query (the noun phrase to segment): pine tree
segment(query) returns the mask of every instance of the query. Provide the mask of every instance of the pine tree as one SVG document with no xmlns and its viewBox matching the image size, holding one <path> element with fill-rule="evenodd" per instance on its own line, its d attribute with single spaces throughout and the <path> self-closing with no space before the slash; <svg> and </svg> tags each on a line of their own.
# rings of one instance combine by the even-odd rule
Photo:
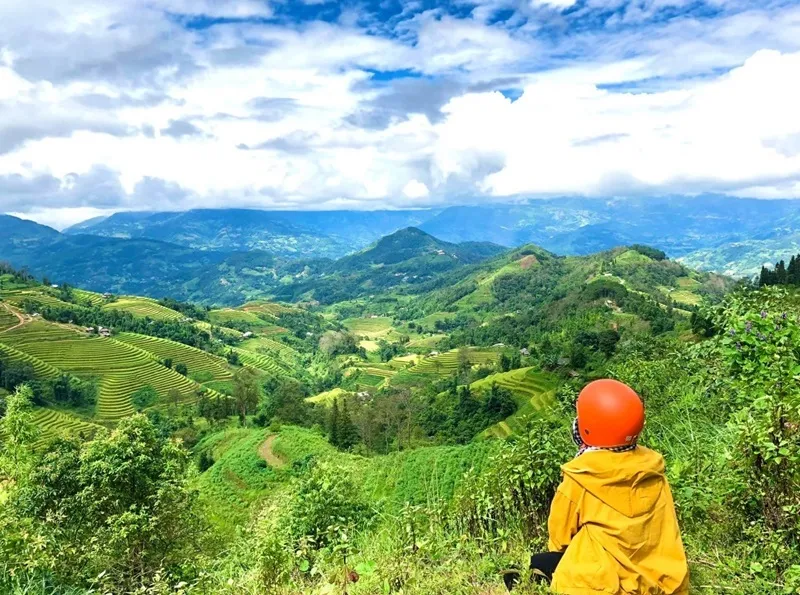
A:
<svg viewBox="0 0 800 595">
<path fill-rule="evenodd" d="M 340 438 L 340 427 L 339 414 L 338 399 L 334 399 L 329 418 L 328 430 L 329 432 L 329 440 L 331 444 L 337 447 L 339 446 Z"/>
<path fill-rule="evenodd" d="M 800 285 L 800 253 L 799 255 L 791 257 L 789 265 L 787 269 L 787 283 L 795 286 Z"/>
<path fill-rule="evenodd" d="M 787 282 L 787 273 L 785 265 L 785 262 L 782 260 L 776 264 L 775 270 L 775 274 L 776 284 L 781 285 L 785 285 Z"/>
<path fill-rule="evenodd" d="M 759 281 L 759 286 L 764 287 L 772 284 L 771 276 L 771 272 L 766 266 L 762 266 Z"/>
<path fill-rule="evenodd" d="M 343 400 L 342 405 L 339 422 L 339 448 L 344 449 L 350 449 L 358 443 L 360 438 L 357 428 L 353 423 L 350 417 L 347 406 L 347 400 Z"/>
</svg>

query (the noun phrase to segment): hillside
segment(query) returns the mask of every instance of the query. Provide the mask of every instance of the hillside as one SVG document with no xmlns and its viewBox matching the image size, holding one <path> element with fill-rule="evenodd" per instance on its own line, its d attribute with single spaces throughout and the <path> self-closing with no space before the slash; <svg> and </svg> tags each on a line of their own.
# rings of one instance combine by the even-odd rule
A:
<svg viewBox="0 0 800 595">
<path fill-rule="evenodd" d="M 734 291 L 732 279 L 689 269 L 650 246 L 634 245 L 583 256 L 559 256 L 532 244 L 508 252 L 490 244 L 442 242 L 417 228 L 400 230 L 341 260 L 295 261 L 279 285 L 303 306 L 260 299 L 222 308 L 42 284 L 28 274 L 3 265 L 0 277 L 0 432 L 4 437 L 1 461 L 24 460 L 0 486 L 1 548 L 7 565 L 22 574 L 0 577 L 0 589 L 45 578 L 83 595 L 100 574 L 107 592 L 131 592 L 144 574 L 131 578 L 128 570 L 140 563 L 150 585 L 165 580 L 188 593 L 228 594 L 233 592 L 334 593 L 346 585 L 348 593 L 470 594 L 503 592 L 503 570 L 523 563 L 546 542 L 546 519 L 563 462 L 576 454 L 570 438 L 576 392 L 590 379 L 611 376 L 631 384 L 647 402 L 648 422 L 642 443 L 664 453 L 690 563 L 694 590 L 776 594 L 795 587 L 793 514 L 798 486 L 795 468 L 766 458 L 774 443 L 750 440 L 751 432 L 774 431 L 774 410 L 789 418 L 778 430 L 783 457 L 796 457 L 796 438 L 791 375 L 798 365 L 797 294 L 785 287 Z M 140 541 L 129 542 L 131 525 L 159 554 L 137 563 Z M 86 546 L 97 533 L 105 535 L 103 548 Z M 786 555 L 770 557 L 771 546 Z"/>
</svg>

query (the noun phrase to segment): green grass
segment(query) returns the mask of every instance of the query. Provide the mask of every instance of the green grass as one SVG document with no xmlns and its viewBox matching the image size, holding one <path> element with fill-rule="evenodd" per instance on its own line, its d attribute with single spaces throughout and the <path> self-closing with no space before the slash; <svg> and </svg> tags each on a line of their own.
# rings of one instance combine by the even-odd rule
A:
<svg viewBox="0 0 800 595">
<path fill-rule="evenodd" d="M 628 250 L 615 257 L 614 261 L 618 264 L 639 264 L 653 262 L 651 258 L 635 250 Z"/>
<path fill-rule="evenodd" d="M 217 336 L 222 335 L 233 338 L 241 338 L 243 333 L 237 330 L 222 326 L 214 325 L 213 330 Z M 197 328 L 208 333 L 212 333 L 212 324 L 206 321 L 196 321 L 192 324 Z"/>
<path fill-rule="evenodd" d="M 113 310 L 121 310 L 129 312 L 134 315 L 140 317 L 147 317 L 156 320 L 180 320 L 184 318 L 184 314 L 158 304 L 156 300 L 146 298 L 130 296 L 121 296 L 115 301 L 104 305 L 102 309 Z"/>
<path fill-rule="evenodd" d="M 532 368 L 522 368 L 508 372 L 494 374 L 472 384 L 470 389 L 475 393 L 484 393 L 489 391 L 493 383 L 511 391 L 517 401 L 518 409 L 512 416 L 486 430 L 483 435 L 504 438 L 512 434 L 518 433 L 524 429 L 526 419 L 536 412 L 550 407 L 554 402 L 554 393 L 558 383 L 556 377 Z"/>
<path fill-rule="evenodd" d="M 225 380 L 232 378 L 232 374 L 226 362 L 223 358 L 208 353 L 199 349 L 169 340 L 131 333 L 119 333 L 115 339 L 135 346 L 151 353 L 160 359 L 172 358 L 173 366 L 178 363 L 184 363 L 187 367 L 189 374 L 204 373 L 211 374 L 202 381 Z"/>
<path fill-rule="evenodd" d="M 424 504 L 451 498 L 464 473 L 472 467 L 481 468 L 498 446 L 495 441 L 481 441 L 462 446 L 448 446 L 428 447 L 367 458 L 337 451 L 324 437 L 310 430 L 288 426 L 281 429 L 273 444 L 273 451 L 291 464 L 311 455 L 333 459 L 351 472 L 366 498 L 373 502 L 384 500 L 393 508 L 397 508 L 408 502 L 415 504 Z"/>
<path fill-rule="evenodd" d="M 264 428 L 250 429 L 235 428 L 222 431 L 204 438 L 196 447 L 197 452 L 205 451 L 211 454 L 215 463 L 197 478 L 196 484 L 201 494 L 201 499 L 207 506 L 213 523 L 222 528 L 232 529 L 236 525 L 240 525 L 248 519 L 251 505 L 267 493 L 278 472 L 268 467 L 258 453 L 258 448 L 264 441 L 269 432 Z"/>
</svg>

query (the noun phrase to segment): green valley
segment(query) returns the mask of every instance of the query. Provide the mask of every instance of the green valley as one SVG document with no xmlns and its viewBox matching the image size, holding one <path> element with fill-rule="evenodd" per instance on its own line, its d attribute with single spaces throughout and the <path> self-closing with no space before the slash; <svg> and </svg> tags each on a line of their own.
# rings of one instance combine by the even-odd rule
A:
<svg viewBox="0 0 800 595">
<path fill-rule="evenodd" d="M 609 376 L 628 382 L 643 397 L 649 414 L 643 442 L 665 454 L 696 592 L 777 593 L 798 585 L 794 516 L 797 492 L 795 386 L 788 380 L 800 362 L 796 288 L 738 285 L 728 277 L 691 270 L 646 245 L 632 245 L 585 256 L 559 256 L 532 244 L 500 252 L 494 245 L 448 245 L 415 229 L 380 240 L 357 255 L 319 265 L 306 264 L 272 293 L 234 305 L 205 306 L 173 300 L 95 293 L 66 285 L 44 284 L 9 267 L 0 294 L 0 433 L 3 437 L 0 513 L 6 521 L 0 548 L 12 576 L 0 578 L 0 587 L 11 591 L 88 593 L 99 583 L 109 592 L 221 593 L 503 593 L 503 570 L 524 565 L 531 552 L 545 546 L 547 515 L 563 463 L 575 454 L 570 437 L 576 394 L 588 380 Z M 82 494 L 103 493 L 104 502 L 127 502 L 127 513 L 113 506 L 78 517 Z M 94 531 L 106 535 L 115 559 L 98 547 L 78 548 Z M 142 478 L 141 497 L 127 489 L 128 470 Z M 773 361 L 754 374 L 754 361 Z M 771 425 L 775 415 L 784 415 L 785 426 Z M 154 557 L 137 561 L 138 551 L 152 552 Z M 523 584 L 520 593 L 541 592 Z"/>
</svg>

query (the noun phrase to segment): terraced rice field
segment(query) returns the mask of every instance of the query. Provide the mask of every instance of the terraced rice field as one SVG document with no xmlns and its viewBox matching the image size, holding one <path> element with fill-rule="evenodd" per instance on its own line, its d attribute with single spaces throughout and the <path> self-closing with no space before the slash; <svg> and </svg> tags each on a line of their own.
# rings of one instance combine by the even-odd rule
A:
<svg viewBox="0 0 800 595">
<path fill-rule="evenodd" d="M 5 301 L 17 307 L 21 305 L 23 301 L 30 300 L 43 305 L 63 305 L 67 304 L 54 296 L 39 290 L 30 289 L 28 290 L 17 290 L 4 292 L 0 294 Z"/>
<path fill-rule="evenodd" d="M 553 376 L 532 368 L 524 368 L 508 372 L 494 374 L 472 384 L 471 389 L 474 394 L 488 392 L 495 383 L 499 386 L 507 389 L 514 394 L 519 409 L 510 417 L 486 430 L 485 434 L 500 437 L 506 437 L 524 429 L 526 419 L 537 411 L 550 407 L 554 402 L 554 395 L 557 385 L 557 381 Z"/>
<path fill-rule="evenodd" d="M 78 289 L 74 289 L 73 293 L 75 297 L 94 306 L 101 305 L 106 301 L 102 294 L 97 293 L 89 291 Z"/>
<path fill-rule="evenodd" d="M 282 313 L 291 312 L 292 308 L 272 302 L 252 301 L 254 302 L 249 302 L 240 307 L 239 309 L 246 312 L 253 312 L 271 315 L 272 316 L 276 316 Z"/>
<path fill-rule="evenodd" d="M 392 319 L 385 317 L 379 317 L 377 318 L 351 318 L 343 320 L 343 325 L 350 331 L 360 336 L 364 336 L 370 339 L 373 339 L 385 337 L 392 329 Z"/>
<path fill-rule="evenodd" d="M 267 337 L 257 337 L 255 338 L 246 340 L 240 343 L 239 347 L 245 350 L 258 353 L 262 353 L 272 357 L 276 357 L 287 363 L 294 363 L 300 355 L 296 350 L 281 342 Z"/>
<path fill-rule="evenodd" d="M 174 364 L 183 363 L 187 366 L 189 374 L 200 372 L 209 372 L 212 376 L 211 380 L 227 380 L 233 377 L 226 361 L 222 358 L 193 347 L 165 339 L 132 333 L 119 333 L 115 339 L 142 349 L 161 359 L 171 358 Z"/>
<path fill-rule="evenodd" d="M 7 329 L 11 328 L 19 323 L 18 318 L 4 307 L 0 305 L 0 331 L 3 331 Z"/>
<path fill-rule="evenodd" d="M 246 311 L 235 309 L 219 309 L 217 310 L 211 310 L 208 314 L 208 319 L 212 324 L 220 326 L 225 326 L 233 323 L 246 324 L 254 328 L 269 326 L 273 324 L 262 319 L 254 311 Z"/>
<path fill-rule="evenodd" d="M 223 335 L 235 338 L 241 338 L 243 332 L 230 328 L 213 324 L 213 332 L 219 335 Z M 212 324 L 206 321 L 195 321 L 194 326 L 199 329 L 212 334 Z"/>
<path fill-rule="evenodd" d="M 347 391 L 337 387 L 329 391 L 323 392 L 305 399 L 308 402 L 327 406 L 331 406 L 334 400 L 347 394 Z"/>
<path fill-rule="evenodd" d="M 457 371 L 459 359 L 459 350 L 453 350 L 431 357 L 426 357 L 409 370 L 413 374 L 426 374 L 449 375 Z M 498 352 L 471 348 L 466 351 L 472 365 L 494 364 L 498 360 L 499 356 Z"/>
<path fill-rule="evenodd" d="M 235 347 L 231 349 L 237 353 L 242 364 L 275 375 L 285 375 L 289 371 L 289 367 L 276 358 L 267 355 L 261 354 Z"/>
<path fill-rule="evenodd" d="M 358 379 L 357 384 L 359 388 L 368 389 L 366 390 L 380 388 L 386 381 L 385 377 L 368 373 L 362 371 L 362 372 Z"/>
<path fill-rule="evenodd" d="M 162 396 L 166 396 L 171 389 L 178 389 L 182 399 L 192 398 L 199 385 L 156 362 L 152 354 L 136 347 L 113 339 L 101 338 L 56 340 L 20 344 L 20 349 L 46 363 L 61 370 L 81 376 L 96 376 L 100 378 L 100 384 L 96 414 L 99 419 L 114 420 L 131 414 L 135 411 L 131 401 L 132 393 L 149 384 Z"/>
<path fill-rule="evenodd" d="M 179 320 L 184 318 L 184 314 L 158 304 L 157 301 L 147 298 L 128 296 L 122 296 L 115 301 L 105 305 L 102 309 L 113 310 L 121 310 L 129 312 L 135 316 L 142 317 L 148 317 L 154 320 Z"/>
<path fill-rule="evenodd" d="M 34 320 L 34 321 L 4 333 L 0 339 L 3 342 L 12 345 L 21 345 L 27 343 L 36 343 L 46 341 L 55 341 L 67 339 L 74 339 L 83 337 L 79 330 L 75 327 L 53 323 L 42 320 Z"/>
<path fill-rule="evenodd" d="M 51 409 L 39 408 L 33 412 L 33 420 L 40 430 L 40 434 L 35 445 L 37 447 L 42 445 L 49 440 L 58 436 L 83 434 L 85 436 L 89 436 L 101 427 L 99 426 L 82 420 L 74 416 Z"/>
<path fill-rule="evenodd" d="M 0 343 L 0 355 L 3 359 L 30 364 L 33 368 L 35 374 L 37 378 L 48 378 L 58 376 L 60 373 L 59 369 L 25 352 L 19 350 L 7 344 Z"/>
</svg>

